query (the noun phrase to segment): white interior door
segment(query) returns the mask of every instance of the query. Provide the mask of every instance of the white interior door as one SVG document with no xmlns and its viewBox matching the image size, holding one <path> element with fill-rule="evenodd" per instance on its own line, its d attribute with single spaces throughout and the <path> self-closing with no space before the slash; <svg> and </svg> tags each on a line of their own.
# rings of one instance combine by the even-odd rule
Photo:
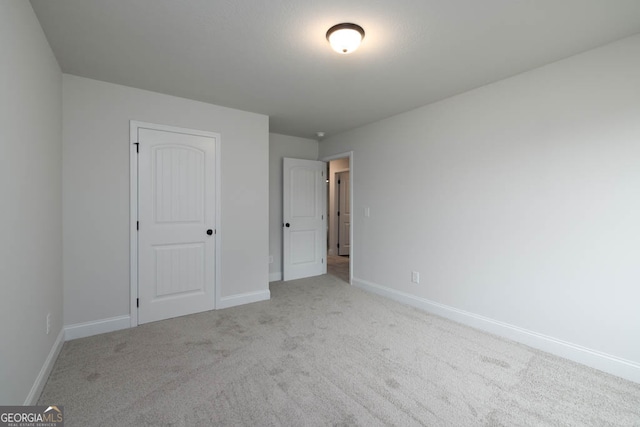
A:
<svg viewBox="0 0 640 427">
<path fill-rule="evenodd" d="M 284 158 L 283 167 L 283 248 L 283 280 L 290 280 L 319 275 L 326 273 L 326 203 L 327 199 L 326 170 L 326 162 Z"/>
<path fill-rule="evenodd" d="M 350 177 L 349 170 L 338 174 L 338 224 L 338 255 L 350 255 L 350 227 L 351 223 L 350 218 L 350 185 L 349 181 Z"/>
<path fill-rule="evenodd" d="M 215 284 L 215 157 L 216 138 L 162 130 L 139 128 L 138 133 L 138 228 L 138 293 L 139 297 L 138 320 L 139 324 L 213 309 Z"/>
</svg>

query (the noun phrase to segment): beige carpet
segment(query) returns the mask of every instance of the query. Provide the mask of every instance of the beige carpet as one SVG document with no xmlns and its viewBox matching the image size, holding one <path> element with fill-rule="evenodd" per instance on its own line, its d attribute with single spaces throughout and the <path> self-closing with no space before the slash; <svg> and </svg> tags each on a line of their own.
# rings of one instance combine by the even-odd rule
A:
<svg viewBox="0 0 640 427">
<path fill-rule="evenodd" d="M 328 274 L 320 277 L 272 284 L 272 300 L 240 307 L 192 315 L 65 343 L 38 404 L 64 404 L 67 426 L 181 426 L 240 425 L 257 426 L 392 425 L 463 426 L 484 425 L 577 426 L 640 425 L 640 385 L 492 336 L 354 288 Z"/>
<path fill-rule="evenodd" d="M 350 266 L 349 261 L 349 257 L 344 256 L 328 255 L 327 258 L 327 273 L 332 275 L 342 280 L 348 284 L 350 280 L 349 268 Z"/>
</svg>

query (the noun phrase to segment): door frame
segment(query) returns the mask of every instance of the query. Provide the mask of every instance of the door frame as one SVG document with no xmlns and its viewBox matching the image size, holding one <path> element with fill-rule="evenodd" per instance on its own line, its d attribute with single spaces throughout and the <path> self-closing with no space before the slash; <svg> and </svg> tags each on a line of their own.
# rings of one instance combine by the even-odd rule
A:
<svg viewBox="0 0 640 427">
<path fill-rule="evenodd" d="M 354 239 L 354 225 L 356 221 L 354 213 L 354 178 L 355 174 L 354 159 L 354 150 L 341 153 L 320 158 L 321 161 L 330 162 L 328 161 L 344 158 L 349 158 L 349 164 L 350 180 L 349 184 L 350 200 L 349 202 L 351 215 L 350 240 L 349 272 L 349 284 L 351 285 L 353 281 L 353 272 L 354 258 L 356 251 L 356 245 Z"/>
<path fill-rule="evenodd" d="M 138 326 L 138 308 L 137 304 L 138 294 L 138 210 L 138 129 L 145 129 L 171 132 L 199 136 L 215 138 L 215 178 L 216 182 L 215 189 L 215 245 L 214 306 L 217 310 L 220 299 L 221 259 L 221 243 L 222 239 L 221 218 L 221 139 L 220 133 L 156 124 L 134 120 L 130 120 L 130 246 L 130 324 L 132 328 Z"/>
</svg>

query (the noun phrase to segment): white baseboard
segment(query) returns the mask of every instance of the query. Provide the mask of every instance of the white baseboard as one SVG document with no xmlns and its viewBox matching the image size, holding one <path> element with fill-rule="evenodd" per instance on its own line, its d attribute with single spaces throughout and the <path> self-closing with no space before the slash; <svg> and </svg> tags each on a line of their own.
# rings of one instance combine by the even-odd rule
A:
<svg viewBox="0 0 640 427">
<path fill-rule="evenodd" d="M 61 350 L 64 343 L 65 331 L 61 329 L 35 381 L 24 402 L 25 406 L 35 405 L 37 402 L 48 379 L 55 362 Z"/>
<path fill-rule="evenodd" d="M 216 309 L 222 309 L 250 303 L 262 301 L 270 299 L 270 290 L 265 290 L 263 291 L 259 291 L 246 293 L 225 297 L 223 297 L 218 301 Z"/>
<path fill-rule="evenodd" d="M 129 314 L 121 316 L 93 321 L 65 326 L 65 339 L 66 341 L 95 335 L 130 328 L 131 326 Z"/>
<path fill-rule="evenodd" d="M 282 280 L 282 272 L 276 272 L 274 273 L 270 273 L 269 276 L 269 282 L 280 281 Z"/>
<path fill-rule="evenodd" d="M 443 317 L 493 334 L 519 342 L 529 346 L 579 363 L 620 377 L 640 384 L 640 364 L 542 334 L 489 318 L 399 291 L 354 277 L 351 281 L 353 285 L 360 288 Z"/>
</svg>

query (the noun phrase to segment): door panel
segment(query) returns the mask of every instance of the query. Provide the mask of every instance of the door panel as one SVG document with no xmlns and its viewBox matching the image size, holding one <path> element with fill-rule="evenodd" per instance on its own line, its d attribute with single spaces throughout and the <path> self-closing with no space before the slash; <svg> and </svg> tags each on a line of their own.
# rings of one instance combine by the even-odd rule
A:
<svg viewBox="0 0 640 427">
<path fill-rule="evenodd" d="M 318 275 L 326 273 L 325 253 L 326 219 L 326 163 L 317 161 L 285 158 L 283 164 L 283 275 L 284 280 L 290 280 Z"/>
<path fill-rule="evenodd" d="M 138 137 L 139 147 L 138 162 L 139 208 L 138 255 L 139 259 L 138 282 L 139 305 L 138 314 L 140 324 L 163 319 L 214 309 L 215 245 L 215 234 L 208 235 L 207 230 L 215 228 L 215 138 L 167 131 L 140 128 Z"/>
<path fill-rule="evenodd" d="M 159 146 L 153 148 L 155 158 L 153 167 L 156 173 L 154 184 L 155 200 L 154 212 L 156 223 L 184 223 L 189 222 L 202 223 L 204 214 L 203 171 L 205 160 L 205 152 L 188 147 Z"/>
<path fill-rule="evenodd" d="M 155 299 L 159 299 L 165 296 L 174 296 L 179 294 L 196 293 L 200 294 L 204 293 L 205 287 L 205 259 L 206 249 L 204 244 L 200 243 L 194 244 L 170 245 L 157 245 L 153 248 L 155 256 L 155 264 L 156 268 L 155 275 L 156 280 Z"/>
<path fill-rule="evenodd" d="M 296 265 L 314 263 L 317 257 L 316 250 L 316 234 L 315 230 L 293 230 L 291 233 L 291 264 Z"/>
</svg>

